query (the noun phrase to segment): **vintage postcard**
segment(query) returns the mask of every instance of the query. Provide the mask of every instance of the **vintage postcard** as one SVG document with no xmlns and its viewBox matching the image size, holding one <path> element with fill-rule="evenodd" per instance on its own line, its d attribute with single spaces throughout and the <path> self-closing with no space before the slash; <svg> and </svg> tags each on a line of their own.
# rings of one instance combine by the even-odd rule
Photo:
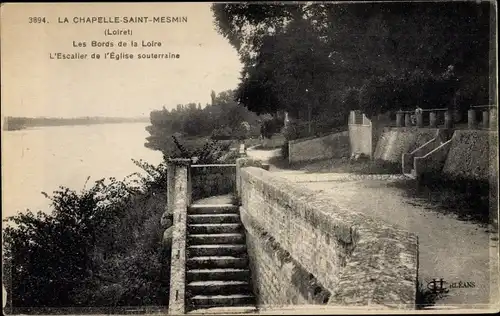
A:
<svg viewBox="0 0 500 316">
<path fill-rule="evenodd" d="M 5 3 L 1 4 L 2 268 L 3 312 L 10 315 L 99 314 L 296 314 L 488 313 L 499 312 L 497 17 L 497 1 L 367 1 L 311 2 L 119 3 Z"/>
</svg>

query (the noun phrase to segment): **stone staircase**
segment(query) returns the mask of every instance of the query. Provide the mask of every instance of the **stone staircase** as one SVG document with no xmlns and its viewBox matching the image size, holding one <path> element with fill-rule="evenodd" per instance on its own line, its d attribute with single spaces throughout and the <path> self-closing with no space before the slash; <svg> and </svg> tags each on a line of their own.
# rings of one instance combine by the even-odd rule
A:
<svg viewBox="0 0 500 316">
<path fill-rule="evenodd" d="M 243 227 L 240 220 L 238 207 L 230 204 L 216 205 L 195 205 L 188 207 L 186 246 L 186 311 L 216 307 L 225 307 L 246 306 L 250 308 L 255 307 L 255 298 L 252 292 L 248 258 Z"/>
<path fill-rule="evenodd" d="M 403 173 L 403 175 L 411 179 L 416 179 L 416 174 L 415 169 L 412 168 L 410 172 L 411 173 Z"/>
</svg>

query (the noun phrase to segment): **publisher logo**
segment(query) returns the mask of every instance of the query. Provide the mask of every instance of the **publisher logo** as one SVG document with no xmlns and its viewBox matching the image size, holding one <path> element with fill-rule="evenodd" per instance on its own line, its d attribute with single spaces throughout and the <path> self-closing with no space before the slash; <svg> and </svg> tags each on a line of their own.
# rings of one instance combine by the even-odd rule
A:
<svg viewBox="0 0 500 316">
<path fill-rule="evenodd" d="M 457 289 L 474 288 L 476 287 L 475 282 L 471 281 L 461 281 L 449 283 L 444 280 L 443 278 L 438 278 L 440 279 L 431 279 L 433 280 L 427 283 L 427 287 L 431 292 L 435 294 L 439 294 L 448 293 L 450 289 Z"/>
<path fill-rule="evenodd" d="M 427 287 L 431 292 L 437 294 L 448 293 L 449 291 L 447 287 L 447 282 L 442 278 L 438 279 L 433 279 L 432 281 L 428 282 Z"/>
</svg>

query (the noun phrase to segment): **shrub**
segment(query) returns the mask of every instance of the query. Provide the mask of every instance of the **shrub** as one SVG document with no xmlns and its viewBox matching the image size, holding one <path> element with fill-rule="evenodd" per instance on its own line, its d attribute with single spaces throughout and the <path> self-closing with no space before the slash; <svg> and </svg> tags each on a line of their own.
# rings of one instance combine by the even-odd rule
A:
<svg viewBox="0 0 500 316">
<path fill-rule="evenodd" d="M 176 155 L 170 156 L 173 158 L 188 158 L 190 159 L 196 157 L 196 161 L 193 163 L 202 164 L 208 164 L 215 163 L 221 160 L 229 151 L 231 144 L 230 142 L 219 142 L 215 140 L 208 140 L 201 146 L 191 149 L 186 148 L 177 138 L 178 137 L 172 136 L 173 139 L 178 151 Z"/>
<path fill-rule="evenodd" d="M 275 118 L 265 120 L 262 124 L 261 127 L 261 133 L 263 137 L 267 138 L 271 138 L 273 134 L 279 133 L 281 129 L 282 129 L 284 125 L 284 121 L 282 119 L 274 117 Z"/>
<path fill-rule="evenodd" d="M 104 306 L 109 307 L 139 305 L 166 305 L 168 297 L 168 276 L 162 275 L 164 256 L 159 246 L 163 232 L 159 222 L 166 203 L 164 194 L 166 178 L 163 167 L 153 167 L 143 163 L 149 176 L 143 178 L 118 181 L 113 178 L 99 180 L 89 189 L 78 192 L 62 187 L 50 196 L 44 193 L 52 202 L 51 214 L 27 212 L 3 220 L 14 224 L 6 227 L 3 234 L 4 258 L 4 281 L 10 297 L 9 307 L 13 309 L 31 307 L 35 308 L 48 307 L 71 307 Z"/>
<path fill-rule="evenodd" d="M 233 138 L 233 130 L 229 127 L 226 126 L 226 127 L 214 129 L 211 135 L 211 138 L 215 140 L 228 140 Z"/>
</svg>

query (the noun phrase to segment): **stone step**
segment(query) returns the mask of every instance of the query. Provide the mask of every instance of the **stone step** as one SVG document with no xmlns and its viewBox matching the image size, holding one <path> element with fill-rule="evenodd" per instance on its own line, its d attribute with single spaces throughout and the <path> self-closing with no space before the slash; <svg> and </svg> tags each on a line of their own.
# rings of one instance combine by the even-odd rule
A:
<svg viewBox="0 0 500 316">
<path fill-rule="evenodd" d="M 239 214 L 239 207 L 235 205 L 228 204 L 220 205 L 206 205 L 200 204 L 198 205 L 194 204 L 196 205 L 191 205 L 188 209 L 188 213 L 189 215 L 194 214 L 217 214 L 234 213 Z"/>
<path fill-rule="evenodd" d="M 241 232 L 242 224 L 240 223 L 225 223 L 221 224 L 188 224 L 187 229 L 189 234 L 210 234 L 215 233 L 213 234 L 224 233 L 236 233 Z"/>
<path fill-rule="evenodd" d="M 231 295 L 196 295 L 188 299 L 188 305 L 192 308 L 205 308 L 225 306 L 250 306 L 255 304 L 255 299 L 253 295 L 247 294 L 235 294 Z"/>
<path fill-rule="evenodd" d="M 221 234 L 187 234 L 187 241 L 189 245 L 204 244 L 245 244 L 245 237 L 243 233 L 225 233 Z"/>
<path fill-rule="evenodd" d="M 192 214 L 188 215 L 187 220 L 187 224 L 199 224 L 210 223 L 214 224 L 223 223 L 239 223 L 240 219 L 239 214 L 231 213 L 224 213 L 222 214 Z"/>
<path fill-rule="evenodd" d="M 246 245 L 242 244 L 238 245 L 226 244 L 208 244 L 204 245 L 193 245 L 187 247 L 187 257 L 214 256 L 238 256 L 242 254 L 246 254 Z"/>
<path fill-rule="evenodd" d="M 223 268 L 248 268 L 248 259 L 245 253 L 245 256 L 233 257 L 235 256 L 208 256 L 194 257 L 190 258 L 186 261 L 186 265 L 188 270 L 193 269 L 200 269 Z"/>
<path fill-rule="evenodd" d="M 227 268 L 225 269 L 195 269 L 187 270 L 186 277 L 188 282 L 193 281 L 219 280 L 226 280 L 247 281 L 250 277 L 250 273 L 248 269 L 243 269 Z"/>
<path fill-rule="evenodd" d="M 246 294 L 251 292 L 249 281 L 218 280 L 209 280 L 205 281 L 193 281 L 188 283 L 186 289 L 190 296 L 201 295 L 221 295 L 242 294 Z"/>
</svg>

